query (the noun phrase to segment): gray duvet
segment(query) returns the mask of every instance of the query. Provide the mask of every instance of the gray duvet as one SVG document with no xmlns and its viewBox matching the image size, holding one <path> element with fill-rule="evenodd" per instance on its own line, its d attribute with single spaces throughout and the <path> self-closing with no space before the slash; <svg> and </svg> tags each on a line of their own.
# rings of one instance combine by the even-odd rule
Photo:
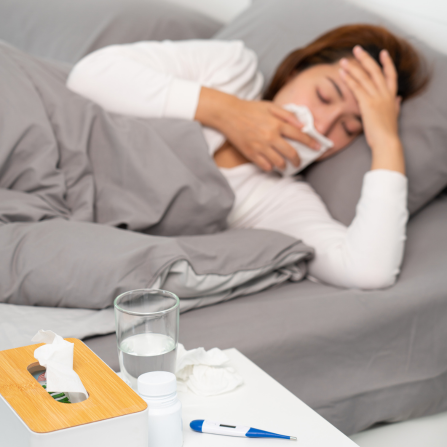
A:
<svg viewBox="0 0 447 447">
<path fill-rule="evenodd" d="M 29 324 L 11 326 L 15 315 L 25 323 L 27 315 L 43 322 L 54 321 L 57 316 L 53 307 L 66 308 L 60 318 L 66 322 L 61 335 L 84 336 L 107 332 L 92 312 L 85 313 L 85 309 L 107 309 L 118 294 L 131 289 L 150 287 L 167 288 L 186 299 L 182 304 L 183 311 L 261 290 L 284 281 L 302 279 L 306 272 L 304 261 L 312 255 L 312 250 L 298 241 L 278 233 L 255 230 L 226 231 L 226 218 L 234 199 L 231 189 L 210 158 L 199 125 L 181 120 L 142 120 L 109 114 L 94 104 L 67 90 L 65 84 L 67 72 L 63 67 L 36 59 L 5 44 L 0 44 L 0 303 L 0 349 L 26 343 L 20 334 L 30 330 Z M 16 309 L 13 305 L 31 306 Z M 36 313 L 33 306 L 41 306 Z"/>
</svg>

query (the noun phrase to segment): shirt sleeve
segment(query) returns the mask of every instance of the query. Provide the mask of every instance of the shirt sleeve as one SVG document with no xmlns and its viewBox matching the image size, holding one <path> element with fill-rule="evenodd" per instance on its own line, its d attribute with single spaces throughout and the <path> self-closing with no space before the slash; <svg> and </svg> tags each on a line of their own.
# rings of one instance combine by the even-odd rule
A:
<svg viewBox="0 0 447 447">
<path fill-rule="evenodd" d="M 189 119 L 194 118 L 202 86 L 213 88 L 248 99 L 253 99 L 260 90 L 262 83 L 262 76 L 257 70 L 257 60 L 254 52 L 246 48 L 241 41 L 188 40 L 175 42 L 171 41 L 148 41 L 131 44 L 109 46 L 89 54 L 74 66 L 67 80 L 67 88 L 99 104 L 108 111 L 140 117 L 171 117 Z"/>
<path fill-rule="evenodd" d="M 295 182 L 295 194 L 289 193 L 283 201 L 284 205 L 276 214 L 275 219 L 261 223 L 256 226 L 284 232 L 299 239 L 315 249 L 315 257 L 309 264 L 309 275 L 320 281 L 336 286 L 363 289 L 377 289 L 393 285 L 399 273 L 403 256 L 408 215 L 407 206 L 407 180 L 405 176 L 395 171 L 383 170 L 373 170 L 365 174 L 361 196 L 357 206 L 355 218 L 348 228 L 332 218 L 321 199 L 307 183 Z"/>
</svg>

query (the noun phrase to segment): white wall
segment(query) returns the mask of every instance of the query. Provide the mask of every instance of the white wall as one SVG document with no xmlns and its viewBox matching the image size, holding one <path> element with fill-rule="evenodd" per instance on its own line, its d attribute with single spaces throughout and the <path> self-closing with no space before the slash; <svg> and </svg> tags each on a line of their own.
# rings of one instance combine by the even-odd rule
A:
<svg viewBox="0 0 447 447">
<path fill-rule="evenodd" d="M 348 0 L 354 3 L 385 17 L 417 37 L 418 37 L 439 50 L 447 54 L 447 0 Z M 238 14 L 251 4 L 253 0 L 166 0 L 196 9 L 216 19 L 226 23 L 230 21 Z M 269 0 L 273 2 L 276 0 Z"/>
<path fill-rule="evenodd" d="M 348 0 L 385 17 L 407 31 L 441 51 L 447 54 L 447 0 Z"/>
</svg>

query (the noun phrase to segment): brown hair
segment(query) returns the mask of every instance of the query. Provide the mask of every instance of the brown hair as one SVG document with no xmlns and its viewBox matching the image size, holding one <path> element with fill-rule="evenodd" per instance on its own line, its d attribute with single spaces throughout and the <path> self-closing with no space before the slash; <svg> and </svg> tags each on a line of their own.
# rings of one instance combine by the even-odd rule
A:
<svg viewBox="0 0 447 447">
<path fill-rule="evenodd" d="M 272 100 L 276 94 L 287 82 L 292 75 L 305 69 L 320 64 L 332 64 L 344 57 L 352 57 L 353 46 L 360 45 L 381 65 L 379 58 L 379 54 L 382 49 L 387 49 L 395 65 L 398 76 L 398 95 L 404 100 L 419 93 L 426 85 L 429 78 L 426 71 L 424 62 L 413 47 L 405 40 L 397 37 L 383 27 L 364 24 L 342 26 L 326 33 L 309 44 L 290 53 L 279 66 L 270 84 L 264 94 L 264 99 Z"/>
</svg>

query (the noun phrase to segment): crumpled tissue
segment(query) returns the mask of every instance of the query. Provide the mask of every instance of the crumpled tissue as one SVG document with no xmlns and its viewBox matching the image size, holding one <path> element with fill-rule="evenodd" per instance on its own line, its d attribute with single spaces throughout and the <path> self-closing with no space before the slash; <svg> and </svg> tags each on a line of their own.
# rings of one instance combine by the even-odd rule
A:
<svg viewBox="0 0 447 447">
<path fill-rule="evenodd" d="M 243 378 L 236 373 L 234 368 L 225 365 L 229 360 L 225 353 L 218 348 L 214 348 L 207 351 L 203 348 L 199 348 L 187 351 L 182 344 L 178 344 L 177 351 L 176 374 L 180 390 L 186 387 L 196 394 L 203 396 L 211 396 L 226 393 L 231 391 L 243 384 Z"/>
<path fill-rule="evenodd" d="M 40 365 L 46 368 L 47 392 L 63 392 L 68 394 L 71 403 L 81 402 L 88 398 L 88 394 L 78 375 L 73 369 L 73 364 L 74 344 L 65 340 L 60 336 L 51 331 L 40 330 L 32 339 L 33 342 L 42 343 L 47 343 L 34 351 L 34 356 L 38 361 Z"/>
<path fill-rule="evenodd" d="M 312 113 L 307 107 L 294 104 L 288 104 L 282 107 L 295 114 L 298 120 L 304 125 L 301 130 L 302 132 L 307 134 L 319 142 L 321 146 L 319 150 L 314 150 L 296 140 L 286 139 L 290 145 L 294 148 L 300 157 L 301 161 L 300 166 L 296 167 L 286 160 L 286 167 L 283 171 L 277 170 L 284 176 L 290 176 L 296 174 L 301 171 L 310 164 L 315 161 L 330 148 L 333 147 L 333 142 L 317 131 L 314 126 L 314 119 Z"/>
</svg>

